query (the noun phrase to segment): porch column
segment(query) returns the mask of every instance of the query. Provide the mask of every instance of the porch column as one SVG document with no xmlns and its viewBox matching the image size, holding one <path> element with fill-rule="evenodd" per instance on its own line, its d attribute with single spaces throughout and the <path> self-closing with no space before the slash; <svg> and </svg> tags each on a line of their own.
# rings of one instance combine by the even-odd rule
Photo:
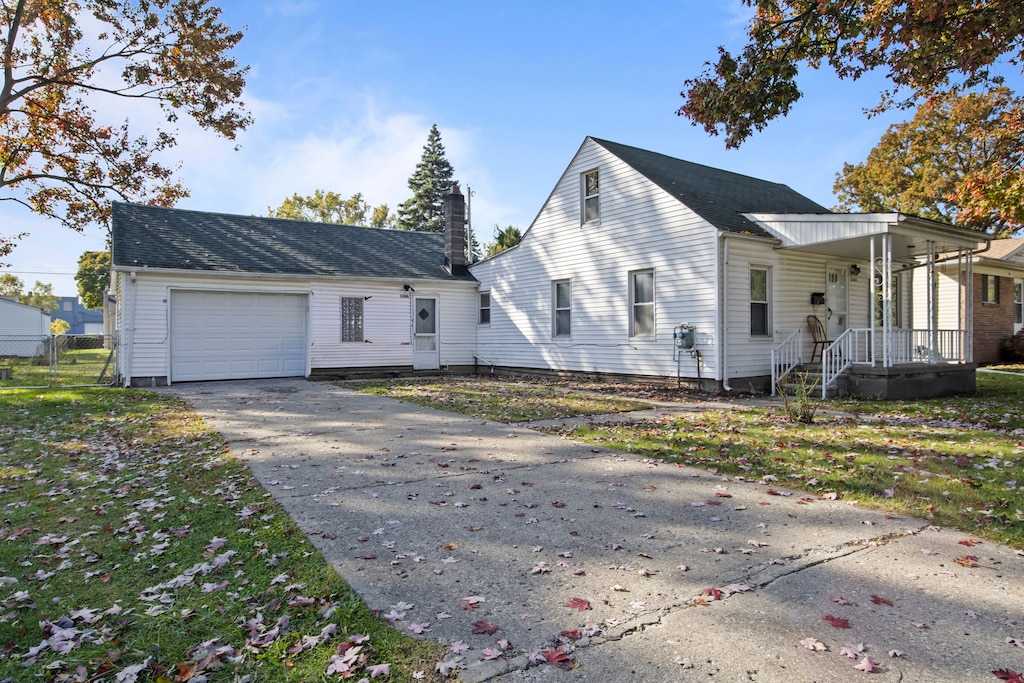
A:
<svg viewBox="0 0 1024 683">
<path fill-rule="evenodd" d="M 893 298 L 892 235 L 883 233 L 876 244 L 875 237 L 870 240 L 870 256 L 872 265 L 870 309 L 871 343 L 873 350 L 881 349 L 883 367 L 889 368 L 895 364 L 895 355 L 893 333 Z M 881 343 L 876 345 L 876 334 L 879 318 L 881 318 Z M 875 365 L 875 357 L 878 353 L 872 352 L 872 365 Z"/>
<path fill-rule="evenodd" d="M 966 251 L 965 263 L 964 312 L 964 339 L 962 353 L 963 362 L 969 363 L 973 363 L 973 311 L 974 307 L 973 286 L 973 253 L 969 250 Z"/>
<path fill-rule="evenodd" d="M 936 299 L 936 280 L 935 267 L 936 263 L 935 242 L 927 239 L 926 244 L 927 251 L 926 255 L 927 295 L 926 295 L 928 349 L 928 363 L 933 364 L 937 363 L 936 354 L 937 343 L 938 309 Z"/>
<path fill-rule="evenodd" d="M 882 317 L 883 347 L 885 351 L 884 367 L 890 367 L 894 366 L 893 321 L 893 307 L 892 303 L 893 293 L 892 287 L 893 281 L 892 258 L 892 235 L 888 233 L 882 235 L 882 281 L 881 285 L 882 301 Z"/>
</svg>

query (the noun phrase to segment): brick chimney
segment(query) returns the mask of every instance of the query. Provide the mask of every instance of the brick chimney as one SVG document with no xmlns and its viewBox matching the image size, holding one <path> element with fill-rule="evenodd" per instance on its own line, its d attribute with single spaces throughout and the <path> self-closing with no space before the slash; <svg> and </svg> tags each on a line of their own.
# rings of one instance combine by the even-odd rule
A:
<svg viewBox="0 0 1024 683">
<path fill-rule="evenodd" d="M 466 248 L 466 225 L 465 200 L 457 182 L 452 187 L 451 192 L 444 197 L 445 238 L 445 268 L 453 275 L 468 275 L 465 252 Z"/>
</svg>

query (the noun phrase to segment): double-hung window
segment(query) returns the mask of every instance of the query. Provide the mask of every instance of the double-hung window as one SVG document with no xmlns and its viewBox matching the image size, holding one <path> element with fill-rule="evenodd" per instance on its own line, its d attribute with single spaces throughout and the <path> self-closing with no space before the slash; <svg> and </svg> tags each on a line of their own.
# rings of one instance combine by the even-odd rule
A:
<svg viewBox="0 0 1024 683">
<path fill-rule="evenodd" d="M 629 279 L 631 313 L 629 335 L 630 337 L 655 336 L 654 270 L 631 271 Z"/>
<path fill-rule="evenodd" d="M 486 325 L 490 324 L 491 318 L 491 306 L 490 293 L 485 291 L 479 293 L 479 325 Z"/>
<path fill-rule="evenodd" d="M 982 297 L 981 299 L 983 303 L 998 303 L 999 299 L 999 277 L 994 275 L 982 275 Z"/>
<path fill-rule="evenodd" d="M 1024 280 L 1018 279 L 1014 281 L 1014 323 L 1019 326 L 1024 324 Z"/>
<path fill-rule="evenodd" d="M 360 297 L 341 297 L 340 302 L 340 315 L 341 323 L 340 336 L 342 342 L 364 342 L 364 299 Z"/>
<path fill-rule="evenodd" d="M 571 333 L 571 280 L 561 280 L 552 282 L 553 316 L 553 337 L 568 337 Z"/>
<path fill-rule="evenodd" d="M 751 266 L 749 271 L 750 333 L 751 337 L 765 337 L 770 336 L 771 324 L 770 297 L 770 269 L 766 267 Z"/>
<path fill-rule="evenodd" d="M 599 192 L 599 174 L 597 169 L 587 172 L 582 175 L 581 181 L 582 203 L 581 209 L 582 213 L 582 223 L 598 222 L 600 215 Z"/>
</svg>

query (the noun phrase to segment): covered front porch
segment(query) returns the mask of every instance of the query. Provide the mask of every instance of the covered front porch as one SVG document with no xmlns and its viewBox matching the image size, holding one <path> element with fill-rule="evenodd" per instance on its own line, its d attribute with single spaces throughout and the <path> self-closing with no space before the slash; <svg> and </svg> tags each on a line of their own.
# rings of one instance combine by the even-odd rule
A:
<svg viewBox="0 0 1024 683">
<path fill-rule="evenodd" d="M 820 375 L 820 390 L 823 397 L 845 392 L 855 396 L 905 399 L 974 392 L 972 263 L 980 241 L 990 239 L 979 233 L 897 213 L 887 214 L 750 214 L 746 215 L 781 240 L 778 249 L 820 255 L 828 259 L 867 262 L 870 309 L 867 327 L 833 323 L 834 306 L 843 310 L 830 291 L 824 295 L 829 331 L 815 333 L 815 324 L 810 315 L 808 329 L 791 329 L 772 350 L 771 377 L 773 395 L 784 378 L 806 365 L 802 353 L 806 347 L 803 334 L 811 334 L 820 365 L 812 370 Z M 956 302 L 939 302 L 935 267 L 940 264 L 958 269 L 962 286 L 956 289 Z M 897 316 L 897 292 L 912 292 L 909 321 Z M 958 312 L 955 316 L 940 317 L 940 310 Z M 912 280 L 900 285 L 900 277 Z"/>
</svg>

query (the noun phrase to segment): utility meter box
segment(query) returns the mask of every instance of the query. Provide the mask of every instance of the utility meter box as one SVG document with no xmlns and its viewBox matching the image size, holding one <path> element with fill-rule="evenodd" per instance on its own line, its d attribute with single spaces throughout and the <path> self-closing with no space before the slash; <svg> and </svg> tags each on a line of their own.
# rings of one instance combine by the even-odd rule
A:
<svg viewBox="0 0 1024 683">
<path fill-rule="evenodd" d="M 695 342 L 695 326 L 688 323 L 677 325 L 674 331 L 674 340 L 676 348 L 681 349 L 690 349 L 694 348 Z"/>
</svg>

